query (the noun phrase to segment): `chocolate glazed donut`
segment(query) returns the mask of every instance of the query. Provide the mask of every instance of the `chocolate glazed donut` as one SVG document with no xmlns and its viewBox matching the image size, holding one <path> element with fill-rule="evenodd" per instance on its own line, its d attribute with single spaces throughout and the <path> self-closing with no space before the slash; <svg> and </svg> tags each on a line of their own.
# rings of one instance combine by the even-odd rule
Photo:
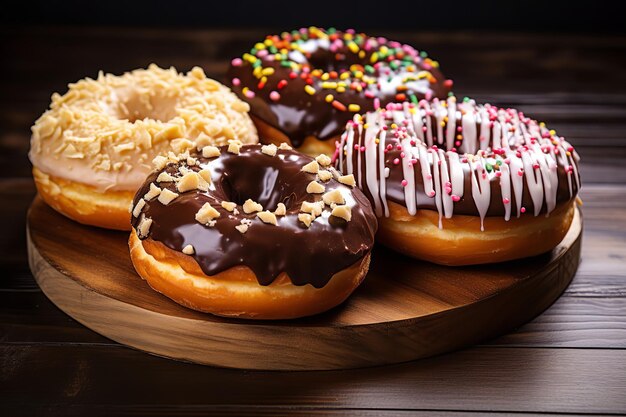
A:
<svg viewBox="0 0 626 417">
<path fill-rule="evenodd" d="M 550 250 L 561 240 L 568 228 L 574 213 L 573 203 L 580 187 L 577 153 L 567 141 L 545 126 L 513 109 L 502 109 L 489 105 L 479 105 L 469 99 L 457 104 L 455 96 L 446 100 L 421 101 L 418 105 L 406 103 L 389 104 L 385 109 L 355 117 L 342 137 L 337 163 L 338 168 L 355 176 L 358 185 L 371 200 L 381 221 L 379 239 L 393 247 L 418 258 L 446 264 L 484 263 L 501 261 L 534 255 Z M 420 234 L 430 246 L 409 243 Z M 503 241 L 511 241 L 514 236 L 519 242 L 505 250 Z"/>
<path fill-rule="evenodd" d="M 351 189 L 352 176 L 342 176 L 330 165 L 330 159 L 322 155 L 316 160 L 291 150 L 287 145 L 243 146 L 233 141 L 228 147 L 205 147 L 200 154 L 184 155 L 161 161 L 162 168 L 150 175 L 135 197 L 132 224 L 131 248 L 136 249 L 132 259 L 139 273 L 154 287 L 153 272 L 144 270 L 144 249 L 156 259 L 188 258 L 177 262 L 186 271 L 192 270 L 194 279 L 204 282 L 220 283 L 226 285 L 228 295 L 210 294 L 210 300 L 191 300 L 198 289 L 177 296 L 171 288 L 157 289 L 185 306 L 222 315 L 252 318 L 290 318 L 324 311 L 344 300 L 361 281 L 367 269 L 377 223 L 369 202 L 358 188 Z M 237 292 L 237 285 L 248 285 L 246 292 Z M 279 292 L 287 286 L 290 292 L 284 296 Z M 161 247 L 149 253 L 155 241 Z M 349 277 L 340 277 L 345 271 L 353 271 Z M 164 250 L 168 256 L 158 256 Z M 189 258 L 193 259 L 193 265 L 189 266 Z M 229 280 L 235 285 L 228 287 Z"/>
<path fill-rule="evenodd" d="M 356 113 L 370 111 L 391 101 L 417 101 L 422 98 L 447 97 L 452 85 L 440 72 L 438 63 L 410 46 L 378 37 L 372 37 L 352 31 L 341 32 L 333 29 L 325 30 L 313 27 L 267 37 L 242 57 L 233 60 L 228 75 L 233 90 L 251 105 L 251 113 L 264 141 L 289 140 L 293 146 L 307 153 L 310 148 L 304 142 L 329 141 L 312 149 L 334 152 L 334 141 L 330 140 L 339 136 L 345 125 Z"/>
</svg>

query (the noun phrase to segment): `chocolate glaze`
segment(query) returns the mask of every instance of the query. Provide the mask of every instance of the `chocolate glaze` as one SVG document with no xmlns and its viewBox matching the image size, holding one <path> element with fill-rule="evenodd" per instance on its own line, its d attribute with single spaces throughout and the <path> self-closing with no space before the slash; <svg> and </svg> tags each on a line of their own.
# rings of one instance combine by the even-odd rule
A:
<svg viewBox="0 0 626 417">
<path fill-rule="evenodd" d="M 338 31 L 331 33 L 315 28 L 312 34 L 310 30 L 302 30 L 295 36 L 289 33 L 265 38 L 291 51 L 291 43 L 306 43 L 306 52 L 301 60 L 288 58 L 286 62 L 298 64 L 300 69 L 293 69 L 276 60 L 274 54 L 263 54 L 254 49 L 254 64 L 245 59 L 230 66 L 227 81 L 235 92 L 252 107 L 250 113 L 286 134 L 296 148 L 300 146 L 306 137 L 311 136 L 324 140 L 338 136 L 356 112 L 339 110 L 324 99 L 330 93 L 344 105 L 357 104 L 360 108 L 358 112 L 374 111 L 374 97 L 378 98 L 382 104 L 398 100 L 396 96 L 401 91 L 408 101 L 413 94 L 415 99 L 430 97 L 447 97 L 452 82 L 447 82 L 436 63 L 409 46 L 381 38 L 371 37 L 362 34 L 354 35 Z M 321 72 L 348 71 L 354 63 L 364 72 L 364 65 L 370 65 L 373 52 L 379 54 L 381 46 L 399 52 L 401 58 L 391 54 L 395 68 L 386 60 L 380 60 L 367 75 L 372 77 L 376 82 L 364 88 L 362 92 L 348 88 L 341 94 L 332 89 L 322 88 L 323 79 L 318 75 L 306 76 L 319 68 Z M 260 78 L 252 72 L 259 61 L 262 68 L 274 68 L 274 73 L 268 76 L 263 88 L 258 88 Z M 350 49 L 346 36 L 352 37 L 364 55 L 360 57 Z M 421 73 L 422 76 L 428 73 L 430 77 L 419 82 L 402 83 L 408 77 Z M 307 77 L 317 93 L 310 95 L 304 91 Z M 269 95 L 274 91 L 280 93 L 280 99 L 272 100 Z M 329 45 L 329 39 L 339 39 L 341 43 L 333 46 Z M 254 92 L 254 97 L 244 94 L 244 87 Z M 279 88 L 281 80 L 287 80 L 286 86 Z M 290 73 L 298 74 L 296 78 L 290 79 Z M 348 84 L 356 78 L 351 77 L 346 80 Z M 395 83 L 404 85 L 396 90 Z M 340 79 L 328 79 L 337 83 Z M 237 86 L 232 80 L 237 79 Z M 369 98 L 364 94 L 369 91 Z"/>
<path fill-rule="evenodd" d="M 514 110 L 509 109 L 503 110 L 487 105 L 486 107 L 520 118 L 525 126 L 525 131 L 534 128 L 543 133 L 543 138 L 548 137 L 561 147 L 562 152 L 569 148 L 572 155 L 568 160 L 577 168 L 570 173 L 559 159 L 555 160 L 558 182 L 556 196 L 556 204 L 571 202 L 579 191 L 580 177 L 578 171 L 578 156 L 567 142 L 533 120 Z M 397 148 L 398 141 L 391 123 L 399 121 L 389 118 L 384 121 L 387 129 L 385 145 L 392 145 L 383 155 L 384 165 L 389 171 L 385 180 L 386 190 L 386 198 L 390 201 L 406 207 L 405 186 L 402 182 L 405 178 L 402 165 L 406 160 L 403 156 L 406 150 Z M 480 216 L 473 194 L 470 165 L 465 162 L 461 164 L 463 175 L 463 194 L 458 201 L 453 203 L 454 214 Z M 421 160 L 417 159 L 414 164 L 413 178 L 415 186 L 416 208 L 438 211 L 435 198 L 426 194 L 423 176 L 421 170 Z M 491 174 L 489 180 L 490 198 L 486 216 L 505 216 L 505 209 L 499 177 Z M 371 201 L 375 200 L 366 182 L 367 161 L 362 152 L 354 151 L 352 155 L 352 163 L 355 168 L 354 175 L 359 186 Z M 435 106 L 443 105 L 447 107 L 446 103 L 435 100 L 429 106 L 428 111 L 424 113 L 421 102 L 419 107 L 424 121 L 429 117 L 436 149 L 449 150 L 444 137 L 437 138 L 436 126 L 438 122 L 435 116 L 436 111 Z M 534 207 L 526 177 L 529 173 L 524 173 L 521 204 L 532 216 Z M 366 129 L 358 129 L 359 124 L 350 122 L 347 129 L 355 129 L 354 143 L 365 146 Z M 483 108 L 472 101 L 456 105 L 453 97 L 447 101 L 464 114 L 469 111 Z M 347 172 L 346 132 L 343 134 L 341 145 L 344 157 L 335 161 L 338 169 Z M 481 158 L 492 161 L 495 156 L 492 142 L 489 147 L 481 152 Z M 461 118 L 456 118 L 454 132 L 466 135 Z M 517 216 L 515 193 L 511 193 L 510 203 L 511 207 L 511 217 Z M 544 197 L 539 214 L 545 214 L 548 210 L 546 199 Z M 524 141 L 516 144 L 511 141 L 511 148 L 522 148 L 529 143 Z M 463 158 L 464 143 L 455 142 L 455 146 L 459 147 L 458 154 Z M 380 179 L 379 157 L 374 161 L 377 165 L 376 177 Z M 480 132 L 480 124 L 475 121 L 474 128 L 475 132 Z M 450 158 L 446 152 L 445 161 L 450 168 Z M 498 119 L 493 119 L 492 123 L 503 123 Z M 414 135 L 408 127 L 409 135 Z M 432 170 L 432 161 L 428 169 Z M 401 161 L 398 165 L 393 161 Z M 442 132 L 446 132 L 445 125 Z M 537 175 L 541 175 L 537 169 Z M 420 143 L 420 139 L 415 140 Z"/>
<path fill-rule="evenodd" d="M 349 223 L 331 215 L 327 205 L 323 214 L 314 221 L 308 229 L 297 217 L 303 201 L 320 201 L 323 195 L 306 193 L 307 184 L 316 179 L 316 175 L 301 171 L 301 167 L 313 159 L 292 150 L 279 150 L 274 157 L 262 154 L 260 145 L 243 146 L 239 155 L 227 152 L 227 147 L 220 148 L 222 154 L 216 158 L 204 158 L 198 155 L 198 164 L 189 168 L 195 171 L 208 167 L 211 171 L 213 184 L 207 192 L 196 190 L 182 193 L 166 207 L 155 199 L 147 202 L 139 218 L 132 218 L 132 226 L 137 229 L 142 215 L 153 220 L 148 237 L 176 251 L 181 251 L 189 243 L 195 250 L 193 257 L 206 275 L 213 275 L 238 265 L 248 266 L 255 274 L 260 285 L 269 285 L 281 272 L 286 272 L 295 285 L 310 284 L 317 288 L 323 287 L 335 273 L 356 263 L 371 251 L 377 226 L 376 219 L 368 200 L 358 188 L 353 189 L 333 179 L 325 183 L 326 191 L 340 189 L 346 198 L 346 204 L 351 205 L 352 219 Z M 277 216 L 278 225 L 265 224 L 254 214 L 244 214 L 241 205 L 248 198 L 260 203 L 265 210 L 275 211 L 279 202 L 286 204 L 287 216 Z M 196 213 L 208 201 L 221 215 L 212 227 L 201 224 L 195 220 Z M 175 183 L 156 183 L 159 171 L 151 174 L 133 199 L 135 205 L 148 191 L 151 183 L 177 192 Z M 188 166 L 182 162 L 169 164 L 162 170 L 179 177 L 179 166 Z M 222 201 L 237 202 L 239 214 L 231 213 L 220 206 Z M 244 235 L 235 228 L 243 218 L 252 222 Z"/>
</svg>

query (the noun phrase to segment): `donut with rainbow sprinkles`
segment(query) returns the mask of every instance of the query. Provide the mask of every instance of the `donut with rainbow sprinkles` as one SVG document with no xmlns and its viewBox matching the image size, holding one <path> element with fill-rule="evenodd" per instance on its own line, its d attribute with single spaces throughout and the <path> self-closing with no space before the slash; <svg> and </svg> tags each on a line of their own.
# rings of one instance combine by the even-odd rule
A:
<svg viewBox="0 0 626 417">
<path fill-rule="evenodd" d="M 379 219 L 378 241 L 395 250 L 416 258 L 447 265 L 465 265 L 499 262 L 537 255 L 551 250 L 564 238 L 574 216 L 580 183 L 578 167 L 579 156 L 571 145 L 553 130 L 513 109 L 505 109 L 487 104 L 481 105 L 467 98 L 459 102 L 452 96 L 445 100 L 422 100 L 418 103 L 392 103 L 363 115 L 357 115 L 348 123 L 335 152 L 335 165 L 346 174 L 353 174 L 358 185 L 370 199 Z"/>
</svg>

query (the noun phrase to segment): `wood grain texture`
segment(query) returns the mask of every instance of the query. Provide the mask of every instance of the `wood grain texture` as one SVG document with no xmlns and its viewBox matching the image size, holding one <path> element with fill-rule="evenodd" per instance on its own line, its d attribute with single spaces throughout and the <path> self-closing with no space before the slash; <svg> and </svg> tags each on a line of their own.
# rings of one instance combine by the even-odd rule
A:
<svg viewBox="0 0 626 417">
<path fill-rule="evenodd" d="M 371 267 L 365 282 L 345 304 L 324 314 L 299 320 L 270 322 L 250 322 L 220 318 L 186 309 L 150 289 L 135 273 L 129 261 L 126 234 L 81 226 L 63 217 L 36 198 L 28 213 L 28 246 L 31 269 L 43 291 L 56 305 L 83 324 L 116 341 L 159 355 L 206 364 L 238 368 L 298 370 L 350 368 L 401 362 L 430 356 L 478 342 L 520 325 L 543 311 L 561 294 L 572 278 L 579 264 L 582 224 L 578 211 L 568 235 L 552 253 L 506 264 L 450 268 L 413 260 L 381 248 L 374 253 Z"/>
<path fill-rule="evenodd" d="M 243 371 L 198 366 L 163 359 L 120 347 L 51 345 L 45 346 L 0 345 L 4 373 L 0 377 L 10 381 L 0 393 L 1 404 L 6 407 L 29 403 L 32 408 L 61 407 L 65 404 L 77 407 L 104 406 L 150 411 L 160 408 L 167 410 L 209 410 L 220 406 L 226 414 L 238 415 L 240 409 L 281 407 L 308 410 L 324 409 L 328 410 L 343 409 L 352 410 L 352 415 L 360 415 L 360 410 L 429 410 L 452 411 L 578 413 L 618 414 L 626 411 L 626 350 L 511 348 L 476 348 L 408 363 L 380 367 L 340 371 L 280 372 Z"/>
</svg>

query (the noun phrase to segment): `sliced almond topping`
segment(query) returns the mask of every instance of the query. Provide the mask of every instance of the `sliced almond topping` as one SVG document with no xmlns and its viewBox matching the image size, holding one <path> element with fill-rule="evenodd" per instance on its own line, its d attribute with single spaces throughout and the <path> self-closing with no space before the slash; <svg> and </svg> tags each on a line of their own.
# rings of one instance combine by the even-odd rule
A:
<svg viewBox="0 0 626 417">
<path fill-rule="evenodd" d="M 140 222 L 137 229 L 140 238 L 146 238 L 148 235 L 153 221 L 149 218 L 144 217 Z"/>
<path fill-rule="evenodd" d="M 202 156 L 206 158 L 211 158 L 216 157 L 220 155 L 220 151 L 218 147 L 212 146 L 204 146 L 202 149 Z"/>
<path fill-rule="evenodd" d="M 174 181 L 174 177 L 172 177 L 169 173 L 165 172 L 161 172 L 158 176 L 156 181 L 160 183 L 163 182 L 172 182 Z"/>
<path fill-rule="evenodd" d="M 195 218 L 199 223 L 210 226 L 213 226 L 215 223 L 214 219 L 219 218 L 221 214 L 216 209 L 212 207 L 210 203 L 205 203 L 196 214 Z"/>
<path fill-rule="evenodd" d="M 325 182 L 329 181 L 333 176 L 333 175 L 330 171 L 324 170 L 320 170 L 318 173 L 318 178 L 324 182 Z"/>
<path fill-rule="evenodd" d="M 180 195 L 167 189 L 163 189 L 159 195 L 158 200 L 160 202 L 165 205 L 167 205 L 172 201 Z"/>
<path fill-rule="evenodd" d="M 319 154 L 315 159 L 320 165 L 325 166 L 329 166 L 331 163 L 331 158 L 324 154 Z"/>
<path fill-rule="evenodd" d="M 189 244 L 182 249 L 183 254 L 192 255 L 195 253 L 195 250 L 193 246 Z"/>
<path fill-rule="evenodd" d="M 286 143 L 284 142 L 280 144 L 278 148 L 282 150 L 292 150 L 293 148 L 289 145 Z"/>
<path fill-rule="evenodd" d="M 228 152 L 239 155 L 238 154 L 240 153 L 240 149 L 242 145 L 242 143 L 238 140 L 230 140 L 228 141 L 229 145 L 228 148 Z"/>
<path fill-rule="evenodd" d="M 261 152 L 267 155 L 271 156 L 275 156 L 277 152 L 277 146 L 273 144 L 268 144 L 270 145 L 263 145 L 261 148 Z"/>
<path fill-rule="evenodd" d="M 237 207 L 236 203 L 232 202 L 222 201 L 221 204 L 222 208 L 230 212 L 233 212 L 234 209 L 235 211 L 236 205 Z"/>
<path fill-rule="evenodd" d="M 269 211 L 263 211 L 257 213 L 257 217 L 259 217 L 263 222 L 268 224 L 277 225 L 277 219 L 275 214 Z"/>
<path fill-rule="evenodd" d="M 312 215 L 304 213 L 299 213 L 298 216 L 298 220 L 305 224 L 306 228 L 310 227 L 311 224 L 314 219 L 314 218 Z"/>
<path fill-rule="evenodd" d="M 311 181 L 307 186 L 306 188 L 306 192 L 312 194 L 320 194 L 324 192 L 325 190 L 325 186 L 315 181 Z"/>
<path fill-rule="evenodd" d="M 177 190 L 182 193 L 187 191 L 194 190 L 198 189 L 199 181 L 199 175 L 192 171 L 185 174 L 176 185 Z"/>
<path fill-rule="evenodd" d="M 149 191 L 145 194 L 143 198 L 147 201 L 149 201 L 160 195 L 160 194 L 162 190 L 153 183 L 152 184 L 151 182 Z"/>
<path fill-rule="evenodd" d="M 345 200 L 341 192 L 337 189 L 331 191 L 324 194 L 322 198 L 324 203 L 328 205 L 335 204 L 345 204 Z"/>
<path fill-rule="evenodd" d="M 263 208 L 261 204 L 257 203 L 250 199 L 248 199 L 244 202 L 243 207 L 244 213 L 248 214 L 261 211 L 263 210 Z"/>
<path fill-rule="evenodd" d="M 349 206 L 344 205 L 340 205 L 333 208 L 331 215 L 334 216 L 341 218 L 347 221 L 351 221 L 351 210 Z"/>
<path fill-rule="evenodd" d="M 307 164 L 302 167 L 301 170 L 305 172 L 314 174 L 318 173 L 319 170 L 319 166 L 318 162 L 314 160 Z"/>
<path fill-rule="evenodd" d="M 338 181 L 343 184 L 353 187 L 356 186 L 356 182 L 353 174 L 348 174 L 350 175 L 343 175 L 338 177 Z"/>
<path fill-rule="evenodd" d="M 138 217 L 145 206 L 146 204 L 146 202 L 143 198 L 138 201 L 133 210 L 132 213 L 134 217 Z"/>
<path fill-rule="evenodd" d="M 320 216 L 323 210 L 324 205 L 324 201 L 312 202 L 306 202 L 306 201 L 302 203 L 300 210 L 301 211 L 305 213 L 309 213 L 315 217 Z"/>
<path fill-rule="evenodd" d="M 167 157 L 160 155 L 155 157 L 152 161 L 153 164 L 156 170 L 162 170 L 167 164 L 169 162 Z"/>
<path fill-rule="evenodd" d="M 286 215 L 286 206 L 282 203 L 278 203 L 276 210 L 274 212 L 275 215 L 282 216 Z"/>
<path fill-rule="evenodd" d="M 204 168 L 198 172 L 198 174 L 203 180 L 209 184 L 211 184 L 212 183 L 211 174 L 210 170 L 208 168 Z"/>
</svg>

